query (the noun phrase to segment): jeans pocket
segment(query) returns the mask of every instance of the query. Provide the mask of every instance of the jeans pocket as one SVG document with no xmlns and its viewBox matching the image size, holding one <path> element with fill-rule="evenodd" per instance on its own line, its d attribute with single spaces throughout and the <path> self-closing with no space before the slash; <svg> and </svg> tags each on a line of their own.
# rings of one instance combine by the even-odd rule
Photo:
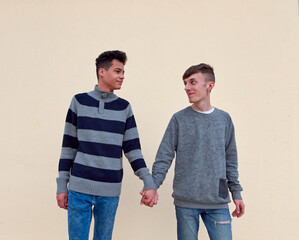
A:
<svg viewBox="0 0 299 240">
<path fill-rule="evenodd" d="M 219 179 L 219 197 L 220 197 L 224 199 L 226 199 L 228 196 L 228 184 L 226 179 Z"/>
</svg>

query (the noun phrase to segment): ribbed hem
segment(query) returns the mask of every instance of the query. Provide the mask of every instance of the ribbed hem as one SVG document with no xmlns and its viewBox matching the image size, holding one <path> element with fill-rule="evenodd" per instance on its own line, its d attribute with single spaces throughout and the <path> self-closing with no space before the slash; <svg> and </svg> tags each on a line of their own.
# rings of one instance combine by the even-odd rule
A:
<svg viewBox="0 0 299 240">
<path fill-rule="evenodd" d="M 174 199 L 174 205 L 181 207 L 189 208 L 200 209 L 227 209 L 229 208 L 227 203 L 223 204 L 204 204 L 193 202 L 183 201 L 185 200 Z"/>
<path fill-rule="evenodd" d="M 67 185 L 68 181 L 67 179 L 60 178 L 56 178 L 57 186 L 57 194 L 62 193 L 68 193 Z"/>
<path fill-rule="evenodd" d="M 233 199 L 237 199 L 242 200 L 241 192 L 232 192 L 232 197 Z"/>
<path fill-rule="evenodd" d="M 71 190 L 78 192 L 92 195 L 97 196 L 103 196 L 116 197 L 120 195 L 121 191 L 121 183 L 114 183 L 100 182 L 79 178 L 71 175 L 70 179 L 69 188 Z"/>
<path fill-rule="evenodd" d="M 143 191 L 144 190 L 149 190 L 154 189 L 156 190 L 157 188 L 153 181 L 152 177 L 149 173 L 149 175 L 145 177 L 142 179 L 144 183 Z"/>
</svg>

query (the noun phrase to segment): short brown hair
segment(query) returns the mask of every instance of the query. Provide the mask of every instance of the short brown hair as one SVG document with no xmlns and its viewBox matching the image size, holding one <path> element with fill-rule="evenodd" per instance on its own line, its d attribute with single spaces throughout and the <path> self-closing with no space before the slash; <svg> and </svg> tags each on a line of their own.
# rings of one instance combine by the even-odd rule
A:
<svg viewBox="0 0 299 240">
<path fill-rule="evenodd" d="M 204 63 L 200 63 L 200 64 L 189 67 L 185 72 L 182 77 L 183 80 L 189 77 L 194 74 L 199 72 L 205 74 L 206 76 L 206 80 L 211 81 L 215 83 L 215 78 L 214 71 L 213 67 L 209 65 Z"/>
</svg>

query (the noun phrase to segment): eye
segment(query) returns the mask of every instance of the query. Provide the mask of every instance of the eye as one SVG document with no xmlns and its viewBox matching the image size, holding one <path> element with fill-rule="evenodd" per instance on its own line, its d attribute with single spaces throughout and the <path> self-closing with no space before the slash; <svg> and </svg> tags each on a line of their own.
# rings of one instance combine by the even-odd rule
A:
<svg viewBox="0 0 299 240">
<path fill-rule="evenodd" d="M 197 81 L 191 80 L 191 84 L 194 85 L 196 82 Z"/>
<path fill-rule="evenodd" d="M 183 84 L 186 85 L 187 84 L 184 80 Z"/>
</svg>

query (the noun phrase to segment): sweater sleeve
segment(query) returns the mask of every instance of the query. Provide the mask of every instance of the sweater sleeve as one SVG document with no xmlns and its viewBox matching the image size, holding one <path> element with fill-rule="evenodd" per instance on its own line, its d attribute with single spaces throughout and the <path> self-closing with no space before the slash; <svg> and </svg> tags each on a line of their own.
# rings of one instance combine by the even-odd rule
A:
<svg viewBox="0 0 299 240">
<path fill-rule="evenodd" d="M 234 126 L 232 121 L 230 117 L 229 116 L 229 121 L 227 129 L 225 152 L 226 150 L 226 174 L 228 181 L 228 185 L 229 189 L 232 194 L 232 198 L 235 199 L 242 199 L 241 195 L 241 191 L 243 190 L 238 180 L 239 175 L 238 172 L 238 164 L 237 149 L 236 145 L 235 136 Z"/>
<path fill-rule="evenodd" d="M 139 177 L 144 182 L 144 186 L 143 190 L 156 189 L 155 184 L 154 186 L 153 180 L 148 168 L 147 167 L 145 162 L 141 151 L 141 147 L 136 122 L 130 105 L 128 105 L 127 110 L 127 116 L 124 136 L 123 145 L 123 151 L 127 159 L 128 159 L 133 170 L 135 175 Z"/>
<path fill-rule="evenodd" d="M 178 127 L 177 122 L 174 116 L 173 116 L 168 125 L 158 149 L 152 171 L 154 182 L 158 189 L 163 182 L 175 156 L 175 153 L 177 149 L 177 143 Z"/>
<path fill-rule="evenodd" d="M 59 175 L 56 180 L 57 184 L 57 193 L 68 193 L 68 187 L 67 187 L 69 180 L 71 167 L 72 167 L 76 154 L 78 146 L 77 129 L 77 115 L 76 100 L 74 96 L 69 107 L 67 114 L 65 124 L 63 139 L 61 152 L 58 169 Z"/>
</svg>

